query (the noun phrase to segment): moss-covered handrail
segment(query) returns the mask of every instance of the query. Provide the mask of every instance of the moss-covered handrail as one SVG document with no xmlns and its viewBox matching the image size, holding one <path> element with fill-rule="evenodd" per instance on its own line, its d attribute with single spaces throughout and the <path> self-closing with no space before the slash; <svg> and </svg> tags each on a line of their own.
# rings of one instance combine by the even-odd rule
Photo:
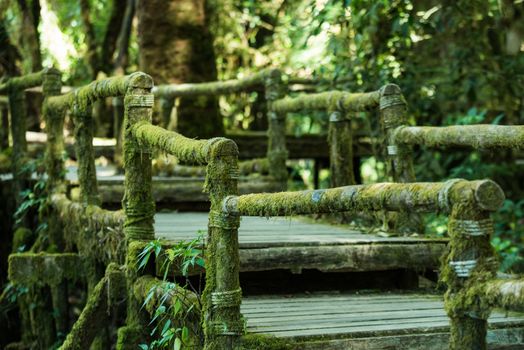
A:
<svg viewBox="0 0 524 350">
<path fill-rule="evenodd" d="M 423 213 L 433 212 L 442 213 L 449 213 L 455 202 L 468 190 L 468 194 L 482 210 L 495 211 L 502 203 L 504 195 L 500 187 L 490 180 L 468 181 L 459 181 L 460 186 L 454 182 L 418 183 L 405 184 L 401 183 L 380 183 L 368 185 L 358 185 L 318 190 L 310 190 L 289 192 L 254 194 L 227 197 L 223 203 L 223 211 L 229 215 L 254 216 L 283 216 L 352 211 L 377 211 L 384 210 L 397 211 L 408 210 Z"/>
<path fill-rule="evenodd" d="M 244 78 L 210 82 L 179 84 L 169 84 L 159 85 L 153 88 L 153 92 L 156 97 L 163 98 L 190 97 L 195 96 L 213 96 L 231 94 L 241 92 L 246 92 L 262 88 L 269 71 L 267 70 L 263 70 L 259 72 Z"/>
<path fill-rule="evenodd" d="M 380 91 L 374 91 L 366 93 L 353 93 L 334 90 L 336 91 L 330 91 L 318 93 L 304 94 L 294 97 L 286 97 L 273 102 L 273 108 L 275 112 L 282 113 L 289 113 L 307 110 L 325 110 L 329 111 L 342 110 L 349 112 L 361 112 L 370 110 L 379 106 L 379 103 L 381 95 Z"/>
<path fill-rule="evenodd" d="M 194 140 L 156 126 L 151 125 L 151 116 L 130 117 L 128 111 L 128 101 L 147 101 L 126 94 L 126 108 L 124 148 L 126 173 L 126 192 L 124 206 L 126 213 L 125 231 L 127 236 L 133 239 L 152 239 L 153 231 L 152 225 L 154 205 L 151 198 L 151 161 L 149 155 L 152 149 L 158 149 L 173 155 L 187 163 L 206 164 L 207 168 L 204 190 L 209 194 L 211 205 L 209 217 L 209 227 L 206 252 L 206 285 L 203 295 L 202 323 L 204 328 L 205 342 L 205 349 L 228 349 L 237 344 L 244 331 L 244 324 L 240 312 L 241 293 L 239 279 L 238 219 L 222 215 L 221 208 L 222 201 L 226 196 L 238 194 L 237 182 L 239 174 L 238 167 L 238 148 L 234 142 L 225 138 L 215 138 L 208 140 Z M 152 100 L 147 98 L 148 104 L 152 107 Z"/>
<path fill-rule="evenodd" d="M 461 125 L 442 127 L 420 126 L 402 126 L 397 128 L 394 132 L 394 142 L 409 145 L 420 145 L 437 148 L 454 147 L 465 147 L 477 149 L 505 148 L 512 149 L 520 149 L 524 148 L 524 126 L 520 125 L 480 125 Z"/>
<path fill-rule="evenodd" d="M 118 77 L 114 77 L 98 80 L 79 88 L 73 90 L 66 94 L 49 98 L 47 102 L 47 108 L 54 110 L 60 110 L 69 108 L 73 108 L 74 104 L 77 104 L 79 108 L 85 108 L 97 100 L 104 98 L 123 96 L 127 90 L 133 75 Z"/>
<path fill-rule="evenodd" d="M 131 131 L 134 136 L 142 147 L 147 148 L 147 147 L 154 148 L 174 156 L 183 163 L 192 164 L 207 164 L 211 146 L 217 139 L 201 140 L 197 140 L 188 138 L 180 134 L 151 124 L 147 121 L 143 121 L 133 125 Z"/>
<path fill-rule="evenodd" d="M 507 292 L 508 285 L 495 281 L 497 262 L 489 240 L 494 226 L 489 214 L 501 207 L 504 200 L 504 193 L 497 184 L 489 180 L 469 181 L 456 179 L 441 183 L 387 183 L 357 186 L 349 186 L 322 190 L 229 196 L 222 201 L 222 214 L 227 217 L 252 216 L 282 216 L 343 211 L 377 211 L 381 210 L 446 213 L 449 215 L 448 228 L 450 239 L 450 250 L 442 260 L 441 279 L 448 287 L 445 297 L 445 307 L 451 322 L 450 349 L 486 349 L 487 319 L 494 304 L 493 300 L 502 295 L 506 295 L 504 306 L 524 305 L 524 295 L 520 293 L 521 286 L 519 281 L 517 292 Z"/>
<path fill-rule="evenodd" d="M 44 69 L 44 70 L 37 72 L 18 77 L 13 77 L 8 79 L 4 83 L 0 84 L 0 94 L 8 94 L 13 91 L 19 91 L 39 86 L 43 83 L 43 77 L 45 73 L 49 68 Z"/>
</svg>

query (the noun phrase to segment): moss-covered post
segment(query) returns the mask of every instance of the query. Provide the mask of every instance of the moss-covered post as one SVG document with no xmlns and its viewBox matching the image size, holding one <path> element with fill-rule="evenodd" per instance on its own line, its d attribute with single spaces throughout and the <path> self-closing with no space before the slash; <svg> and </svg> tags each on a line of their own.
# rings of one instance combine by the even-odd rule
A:
<svg viewBox="0 0 524 350">
<path fill-rule="evenodd" d="M 287 183 L 287 175 L 286 162 L 288 155 L 286 144 L 285 126 L 286 116 L 284 113 L 277 113 L 272 107 L 274 101 L 283 97 L 285 91 L 285 87 L 282 81 L 281 73 L 279 69 L 274 69 L 267 72 L 265 79 L 265 95 L 267 102 L 268 134 L 268 145 L 267 156 L 270 166 L 269 165 L 270 174 L 275 180 L 281 183 L 282 190 L 285 190 Z"/>
<path fill-rule="evenodd" d="M 127 280 L 128 286 L 132 286 L 138 275 L 136 260 L 140 250 L 137 245 L 141 241 L 150 241 L 154 239 L 154 224 L 155 205 L 152 195 L 152 172 L 150 150 L 142 148 L 130 130 L 135 123 L 144 121 L 151 122 L 154 97 L 151 93 L 153 82 L 150 76 L 140 72 L 130 75 L 127 91 L 124 100 L 125 113 L 124 118 L 124 138 L 123 143 L 125 178 L 125 194 L 122 202 L 125 215 L 124 232 L 128 245 L 126 260 L 127 268 Z M 149 321 L 147 316 L 141 308 L 140 301 L 129 290 L 126 326 L 119 329 L 117 350 L 137 349 L 140 342 L 144 342 L 148 338 L 147 325 Z"/>
<path fill-rule="evenodd" d="M 93 205 L 100 205 L 97 180 L 96 176 L 95 157 L 93 142 L 95 123 L 91 111 L 91 106 L 82 104 L 75 95 L 71 116 L 74 124 L 75 149 L 76 157 L 78 164 L 78 175 L 80 195 L 80 201 L 84 206 Z M 104 269 L 100 262 L 91 255 L 86 255 L 84 264 L 87 278 L 87 291 L 90 296 L 94 293 L 97 285 L 102 278 Z M 93 350 L 107 348 L 107 328 L 100 331 L 94 341 L 92 348 Z"/>
<path fill-rule="evenodd" d="M 353 141 L 351 125 L 351 117 L 349 113 L 340 109 L 331 112 L 329 118 L 329 125 L 328 136 L 330 163 L 331 183 L 331 187 L 337 187 L 351 185 L 355 185 L 355 179 L 353 167 Z"/>
<path fill-rule="evenodd" d="M 63 136 L 64 120 L 64 116 L 65 110 L 60 110 L 47 108 L 46 100 L 44 99 L 44 106 L 43 113 L 46 126 L 47 139 L 45 159 L 46 165 L 46 171 L 48 176 L 47 185 L 49 192 L 63 191 L 64 169 L 63 161 L 64 149 L 64 140 Z M 55 69 L 51 68 L 44 71 L 43 88 L 44 98 L 52 96 L 60 95 L 61 91 L 61 73 Z"/>
<path fill-rule="evenodd" d="M 122 141 L 123 143 L 122 127 L 124 116 L 124 106 L 123 97 L 119 96 L 112 98 L 113 116 L 113 131 L 116 142 L 115 150 L 113 155 L 114 161 L 118 166 L 122 166 Z"/>
<path fill-rule="evenodd" d="M 99 205 L 100 201 L 98 191 L 95 163 L 95 157 L 93 144 L 94 124 L 94 120 L 92 116 L 90 106 L 80 106 L 76 99 L 73 105 L 72 117 L 74 125 L 75 151 L 78 164 L 78 175 L 80 194 L 80 201 L 85 205 Z"/>
<path fill-rule="evenodd" d="M 382 87 L 380 95 L 380 113 L 381 123 L 385 138 L 386 144 L 388 172 L 395 182 L 405 183 L 416 182 L 413 164 L 412 149 L 408 146 L 395 143 L 394 132 L 399 126 L 407 125 L 407 104 L 398 85 L 393 84 L 389 84 Z M 395 226 L 395 230 L 402 233 L 423 233 L 423 224 L 420 215 L 414 213 L 402 212 L 398 214 Z"/>
<path fill-rule="evenodd" d="M 47 182 L 47 190 L 49 194 L 65 190 L 64 183 L 64 177 L 65 175 L 63 163 L 64 145 L 63 133 L 65 112 L 61 110 L 55 110 L 51 111 L 45 108 L 45 101 L 48 97 L 60 95 L 62 86 L 61 77 L 61 72 L 53 68 L 47 68 L 43 72 L 44 116 L 46 124 L 47 139 L 45 160 L 48 177 Z M 65 337 L 69 327 L 68 292 L 66 280 L 51 288 L 51 292 L 55 323 L 56 332 L 59 337 Z M 59 251 L 63 251 L 64 245 L 63 227 L 57 213 L 51 212 L 47 219 L 49 240 L 52 250 L 58 249 Z"/>
<path fill-rule="evenodd" d="M 490 217 L 490 213 L 498 209 L 504 200 L 504 195 L 501 189 L 494 182 L 488 181 L 479 182 L 474 196 L 466 181 L 449 181 L 451 187 L 448 191 L 452 205 L 448 226 L 448 231 L 450 238 L 450 251 L 444 259 L 441 274 L 441 280 L 446 283 L 448 288 L 445 297 L 445 308 L 451 321 L 451 327 L 450 350 L 486 350 L 487 319 L 491 311 L 490 304 L 486 295 L 485 287 L 487 282 L 495 277 L 498 266 L 490 241 L 493 230 L 493 223 Z M 448 199 L 442 198 L 447 203 Z M 479 196 L 484 198 L 475 198 Z"/>
<path fill-rule="evenodd" d="M 238 346 L 240 337 L 244 332 L 244 322 L 240 312 L 240 306 L 242 295 L 239 280 L 239 249 L 238 236 L 239 216 L 227 214 L 222 206 L 222 202 L 226 196 L 237 194 L 238 168 L 238 148 L 233 141 L 222 138 L 217 138 L 212 140 L 208 156 L 208 163 L 205 189 L 209 194 L 211 202 L 207 246 L 205 254 L 206 268 L 206 285 L 203 297 L 203 320 L 205 339 L 205 350 L 222 350 L 233 349 Z"/>
<path fill-rule="evenodd" d="M 17 209 L 20 206 L 23 200 L 21 193 L 22 189 L 26 188 L 27 180 L 30 174 L 22 171 L 24 163 L 27 161 L 27 143 L 26 139 L 27 121 L 27 106 L 26 102 L 25 91 L 12 86 L 8 93 L 9 103 L 9 108 L 11 116 L 11 121 L 10 125 L 11 129 L 12 145 L 12 163 L 11 163 L 13 178 L 13 191 L 15 199 L 15 205 Z M 20 223 L 21 226 L 26 226 L 25 223 Z"/>
</svg>

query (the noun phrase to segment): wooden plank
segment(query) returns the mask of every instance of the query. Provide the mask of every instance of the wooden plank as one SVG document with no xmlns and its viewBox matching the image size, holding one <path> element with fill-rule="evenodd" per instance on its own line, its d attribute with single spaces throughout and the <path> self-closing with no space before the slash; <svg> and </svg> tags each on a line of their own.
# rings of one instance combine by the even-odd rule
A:
<svg viewBox="0 0 524 350">
<path fill-rule="evenodd" d="M 263 296 L 243 298 L 242 311 L 246 318 L 249 332 L 269 334 L 279 337 L 288 337 L 296 340 L 323 346 L 343 346 L 351 343 L 339 341 L 329 345 L 330 338 L 368 338 L 367 344 L 378 336 L 398 336 L 407 334 L 442 333 L 449 331 L 449 320 L 443 308 L 443 302 L 441 296 L 418 294 L 370 294 L 366 295 L 344 294 L 319 295 L 311 296 L 301 295 L 289 297 L 277 296 L 267 297 Z M 489 321 L 492 328 L 524 327 L 524 317 L 517 315 L 507 315 L 500 313 L 494 313 Z M 514 337 L 514 333 L 504 333 L 502 341 Z M 331 347 L 317 347 L 321 349 L 331 349 Z"/>
<path fill-rule="evenodd" d="M 315 223 L 294 218 L 276 218 L 270 219 L 254 217 L 244 217 L 241 222 L 239 233 L 241 271 L 261 271 L 279 269 L 289 269 L 295 271 L 303 269 L 317 269 L 321 271 L 381 271 L 397 269 L 424 268 L 435 268 L 439 266 L 439 259 L 446 246 L 446 240 L 430 240 L 408 237 L 382 237 L 357 231 L 346 227 Z M 168 241 L 194 240 L 198 232 L 207 232 L 207 213 L 158 213 L 155 217 L 156 238 Z"/>
</svg>

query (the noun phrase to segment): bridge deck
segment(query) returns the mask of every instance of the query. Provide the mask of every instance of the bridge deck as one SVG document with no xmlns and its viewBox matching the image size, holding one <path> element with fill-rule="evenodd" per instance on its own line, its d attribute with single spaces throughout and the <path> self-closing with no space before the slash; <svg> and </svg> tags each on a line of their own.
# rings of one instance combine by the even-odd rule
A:
<svg viewBox="0 0 524 350">
<path fill-rule="evenodd" d="M 247 332 L 272 335 L 281 338 L 288 338 L 298 342 L 297 349 L 406 349 L 442 350 L 448 348 L 449 320 L 445 313 L 441 296 L 418 294 L 332 294 L 281 296 L 267 296 L 245 297 L 242 302 L 242 313 L 247 318 Z M 487 341 L 492 344 L 508 344 L 524 346 L 524 317 L 517 315 L 508 315 L 495 311 L 489 319 L 490 329 Z"/>
<path fill-rule="evenodd" d="M 433 268 L 438 266 L 438 260 L 445 248 L 447 241 L 439 239 L 427 239 L 407 237 L 381 237 L 371 234 L 366 234 L 348 227 L 323 224 L 297 218 L 272 218 L 242 217 L 239 232 L 241 271 L 255 271 L 279 269 L 289 269 L 293 271 L 304 269 L 317 269 L 321 271 L 378 271 L 405 268 Z M 207 213 L 189 213 L 158 213 L 155 217 L 156 238 L 168 241 L 193 240 L 199 232 L 207 232 Z"/>
</svg>

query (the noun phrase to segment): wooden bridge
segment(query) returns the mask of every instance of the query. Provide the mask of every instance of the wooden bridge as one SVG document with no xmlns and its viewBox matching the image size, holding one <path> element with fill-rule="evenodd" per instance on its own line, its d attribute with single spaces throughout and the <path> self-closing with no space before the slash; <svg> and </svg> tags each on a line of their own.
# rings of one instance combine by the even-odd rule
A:
<svg viewBox="0 0 524 350">
<path fill-rule="evenodd" d="M 490 180 L 467 181 L 458 179 L 431 183 L 417 183 L 412 168 L 411 145 L 460 146 L 479 148 L 523 148 L 524 126 L 407 127 L 406 106 L 399 88 L 391 84 L 372 92 L 359 94 L 335 91 L 286 98 L 279 70 L 265 71 L 247 79 L 202 84 L 153 87 L 152 79 L 143 73 L 97 81 L 61 96 L 60 71 L 48 70 L 11 80 L 0 86 L 0 92 L 9 95 L 13 144 L 12 172 L 15 195 L 28 184 L 30 174 L 23 172 L 26 152 L 23 100 L 23 89 L 41 85 L 45 97 L 43 110 L 47 136 L 45 164 L 47 201 L 40 214 L 48 225 L 29 251 L 9 255 L 9 280 L 30 290 L 30 294 L 18 300 L 22 324 L 28 326 L 19 346 L 47 348 L 55 342 L 57 333 L 68 334 L 61 349 L 84 349 L 94 342 L 103 348 L 105 330 L 123 302 L 126 306 L 126 319 L 118 328 L 117 349 L 135 349 L 150 338 L 151 320 L 160 303 L 187 311 L 183 318 L 173 317 L 173 324 L 187 325 L 194 333 L 183 338 L 186 348 L 223 349 L 480 349 L 524 345 L 524 316 L 492 309 L 519 311 L 523 309 L 522 280 L 497 278 L 498 263 L 489 242 L 494 227 L 490 216 L 504 201 L 503 189 Z M 254 164 L 238 163 L 238 146 L 226 137 L 195 141 L 151 123 L 154 98 L 171 98 L 193 94 L 221 94 L 247 90 L 263 85 L 268 103 L 268 158 L 256 161 L 267 169 L 267 174 L 251 177 L 246 169 Z M 285 113 L 303 110 L 329 110 L 332 188 L 319 190 L 238 194 L 240 189 L 259 181 L 259 190 L 283 190 L 287 179 Z M 124 172 L 122 211 L 112 211 L 102 208 L 94 159 L 92 119 L 88 108 L 95 100 L 123 96 L 124 115 L 122 148 Z M 156 150 L 175 156 L 181 164 L 205 166 L 192 170 L 206 177 L 202 186 L 210 201 L 209 213 L 168 213 L 156 212 L 151 158 Z M 353 177 L 351 115 L 378 109 L 386 138 L 389 169 L 394 182 L 357 186 Z M 205 231 L 205 288 L 201 297 L 163 280 L 162 259 L 138 264 L 150 242 L 161 238 L 161 247 L 168 248 L 193 237 L 201 230 Z M 345 273 L 378 274 L 396 291 L 358 291 L 359 281 L 349 279 L 343 290 L 320 286 L 314 293 L 269 290 L 249 294 L 251 281 L 264 272 L 285 277 L 298 288 L 304 286 L 291 276 L 307 279 L 309 270 L 340 274 L 338 278 L 351 278 Z M 299 215 L 338 213 L 383 213 L 397 234 L 392 237 L 374 236 L 357 229 L 318 223 Z M 65 148 L 63 129 L 65 114 L 69 113 L 75 126 L 74 143 L 78 165 L 79 200 L 71 200 L 62 154 Z M 407 236 L 422 231 L 422 213 L 447 214 L 449 240 L 429 239 Z M 86 280 L 89 295 L 79 319 L 69 328 L 68 281 Z M 446 294 L 417 290 L 417 273 L 438 271 Z M 174 186 L 188 180 L 179 179 L 165 187 Z M 198 184 L 187 193 L 201 192 Z M 286 285 L 281 278 L 272 285 Z M 54 314 L 45 305 L 52 303 Z"/>
</svg>

